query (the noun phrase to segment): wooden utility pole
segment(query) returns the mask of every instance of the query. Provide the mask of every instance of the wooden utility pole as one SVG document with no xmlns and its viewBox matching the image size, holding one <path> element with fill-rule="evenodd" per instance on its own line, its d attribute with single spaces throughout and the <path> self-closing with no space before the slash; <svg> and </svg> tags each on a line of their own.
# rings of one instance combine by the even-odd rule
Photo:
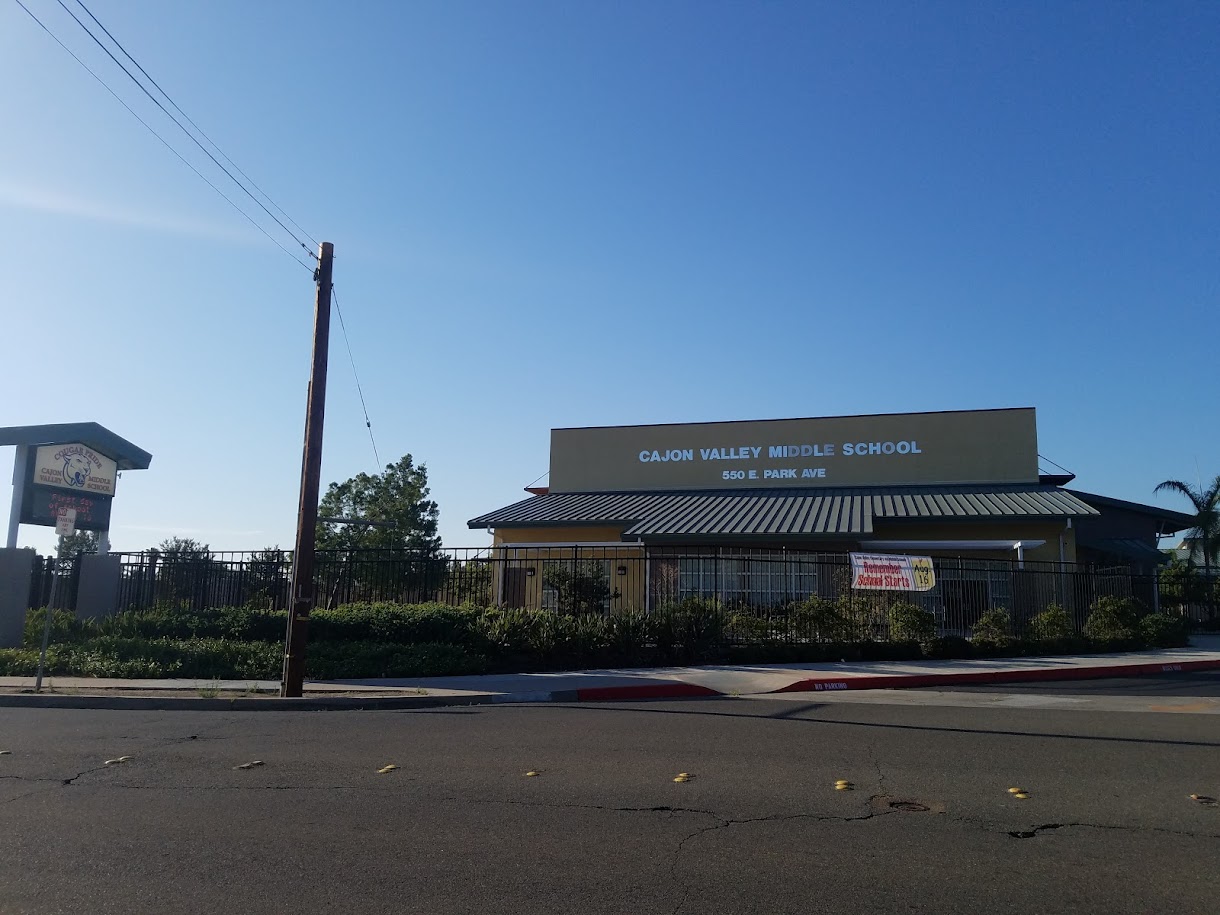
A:
<svg viewBox="0 0 1220 915">
<path fill-rule="evenodd" d="M 324 241 L 320 246 L 316 293 L 312 367 L 308 392 L 298 523 L 292 563 L 291 603 L 287 628 L 281 692 L 281 697 L 301 697 L 303 689 L 306 644 L 309 616 L 315 603 L 314 568 L 327 373 L 333 258 L 333 244 Z"/>
</svg>

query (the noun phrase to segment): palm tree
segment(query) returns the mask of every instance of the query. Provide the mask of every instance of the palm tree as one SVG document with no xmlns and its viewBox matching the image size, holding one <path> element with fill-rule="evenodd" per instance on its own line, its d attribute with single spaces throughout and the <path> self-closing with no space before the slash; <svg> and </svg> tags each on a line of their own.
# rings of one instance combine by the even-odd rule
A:
<svg viewBox="0 0 1220 915">
<path fill-rule="evenodd" d="M 1192 539 L 1198 545 L 1204 560 L 1206 591 L 1208 597 L 1209 617 L 1214 615 L 1212 569 L 1216 562 L 1217 554 L 1220 550 L 1220 475 L 1218 475 L 1206 490 L 1200 485 L 1194 488 L 1179 480 L 1166 480 L 1156 486 L 1154 492 L 1170 491 L 1179 493 L 1189 499 L 1194 508 L 1193 523 L 1187 532 L 1187 537 Z M 1195 553 L 1192 547 L 1191 556 Z"/>
</svg>

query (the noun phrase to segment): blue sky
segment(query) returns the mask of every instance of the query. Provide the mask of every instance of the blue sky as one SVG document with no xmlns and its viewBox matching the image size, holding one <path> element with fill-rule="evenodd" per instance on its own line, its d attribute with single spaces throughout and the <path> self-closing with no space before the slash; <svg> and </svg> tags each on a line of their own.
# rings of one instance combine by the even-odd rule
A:
<svg viewBox="0 0 1220 915">
<path fill-rule="evenodd" d="M 1214 381 L 1220 260 L 1220 3 L 474 3 L 85 0 L 93 12 L 205 131 L 312 236 L 336 244 L 335 278 L 383 464 L 409 452 L 428 467 L 446 545 L 482 545 L 465 519 L 512 501 L 547 468 L 550 427 L 1036 406 L 1041 453 L 1078 474 L 1080 489 L 1183 508 L 1151 491 L 1159 480 L 1220 474 Z M 151 470 L 123 475 L 113 514 L 115 549 L 138 550 L 176 533 L 233 550 L 293 541 L 312 314 L 312 279 L 168 152 L 10 0 L 0 0 L 0 238 L 8 265 L 0 334 L 0 425 L 96 420 L 154 453 Z M 332 349 L 323 482 L 377 469 L 341 336 Z M 150 104 L 53 0 L 24 2 L 181 152 L 253 214 L 262 215 Z M 25 527 L 22 545 L 47 546 L 51 531 Z M 2 450 L 0 480 L 9 481 L 13 449 Z"/>
</svg>

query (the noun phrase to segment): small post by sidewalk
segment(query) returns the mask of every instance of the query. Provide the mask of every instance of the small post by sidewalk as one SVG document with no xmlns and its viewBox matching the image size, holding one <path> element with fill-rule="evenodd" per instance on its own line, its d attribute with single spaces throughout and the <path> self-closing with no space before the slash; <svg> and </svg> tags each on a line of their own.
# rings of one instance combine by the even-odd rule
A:
<svg viewBox="0 0 1220 915">
<path fill-rule="evenodd" d="M 66 537 L 71 536 L 75 529 L 76 510 L 68 509 L 59 514 L 56 525 L 57 547 L 51 563 L 52 578 L 51 591 L 45 613 L 44 628 L 36 676 L 35 693 L 41 692 L 42 683 L 53 617 L 57 605 L 60 575 L 59 570 L 60 555 L 63 550 Z"/>
</svg>

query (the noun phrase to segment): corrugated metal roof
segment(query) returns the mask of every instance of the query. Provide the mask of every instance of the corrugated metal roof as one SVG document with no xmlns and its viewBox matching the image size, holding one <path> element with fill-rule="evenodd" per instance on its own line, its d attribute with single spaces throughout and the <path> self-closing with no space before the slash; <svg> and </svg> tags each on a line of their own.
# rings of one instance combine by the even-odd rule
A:
<svg viewBox="0 0 1220 915">
<path fill-rule="evenodd" d="M 1194 516 L 1161 507 L 1126 501 L 1077 490 L 1063 490 L 1067 493 L 1094 507 L 1101 509 L 1114 508 L 1149 516 L 1161 522 L 1161 532 L 1172 533 L 1194 526 Z"/>
<path fill-rule="evenodd" d="M 152 455 L 97 423 L 66 423 L 8 427 L 0 428 L 0 445 L 36 446 L 40 445 L 80 443 L 115 461 L 120 470 L 141 470 L 150 467 Z"/>
<path fill-rule="evenodd" d="M 835 535 L 872 533 L 874 519 L 903 519 L 1057 517 L 1095 515 L 1100 513 L 1068 492 L 1051 486 L 1029 484 L 999 487 L 917 487 L 601 493 L 553 493 L 533 497 L 468 521 L 471 528 L 598 524 L 625 524 L 625 539 L 652 536 L 716 536 Z"/>
<path fill-rule="evenodd" d="M 1166 555 L 1158 548 L 1138 539 L 1132 538 L 1112 538 L 1090 539 L 1078 538 L 1078 547 L 1087 548 L 1146 562 L 1162 562 L 1167 561 Z"/>
</svg>

